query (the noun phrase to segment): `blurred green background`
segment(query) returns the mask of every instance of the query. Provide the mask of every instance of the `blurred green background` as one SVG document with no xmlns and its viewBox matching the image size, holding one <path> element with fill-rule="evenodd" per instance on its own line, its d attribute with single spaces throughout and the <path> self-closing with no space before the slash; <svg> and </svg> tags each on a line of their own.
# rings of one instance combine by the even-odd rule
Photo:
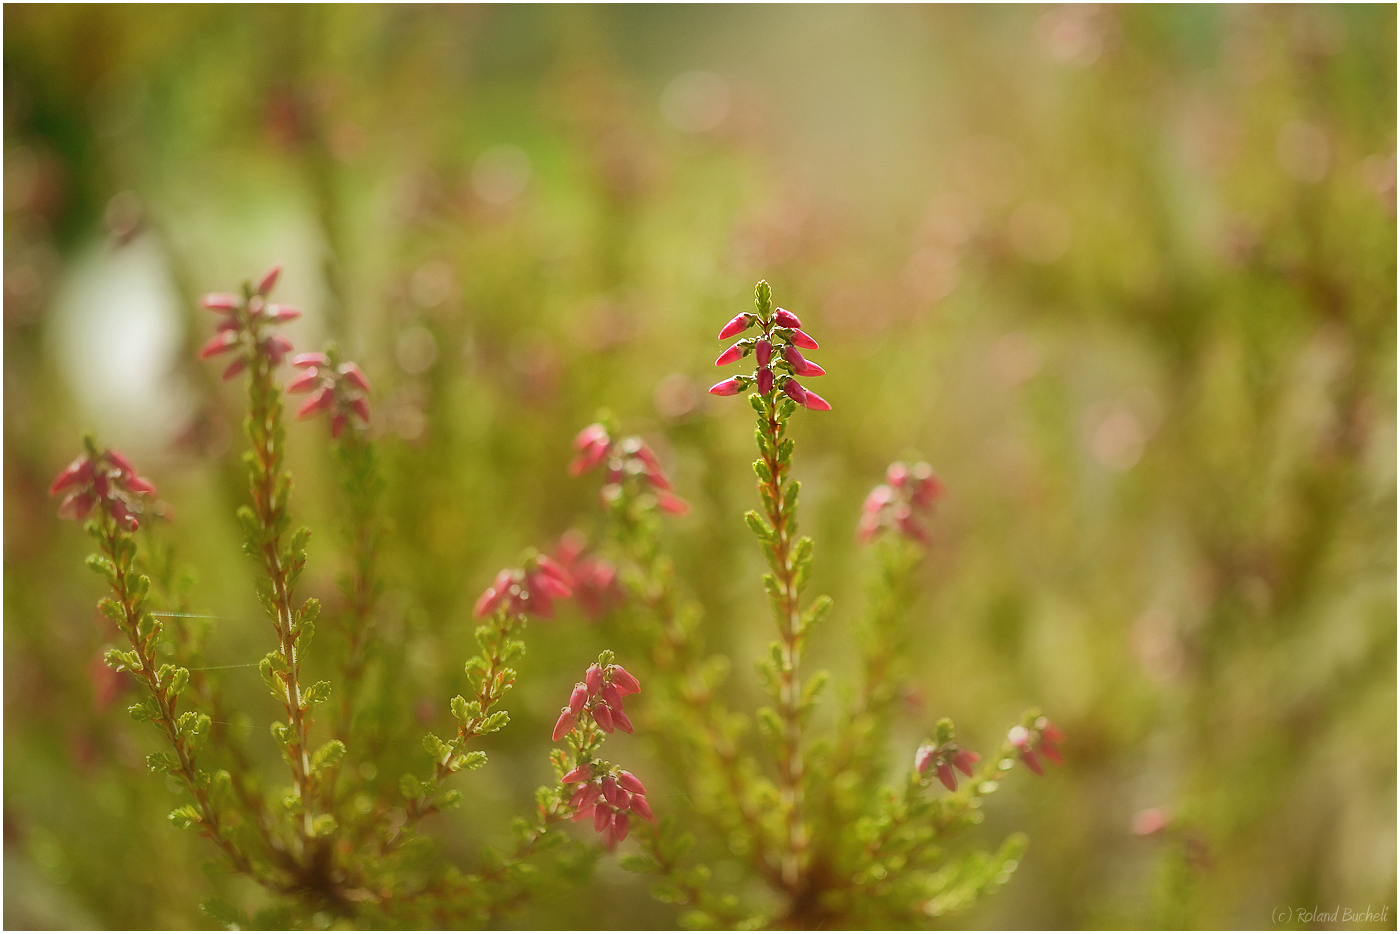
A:
<svg viewBox="0 0 1400 934">
<path fill-rule="evenodd" d="M 795 418 L 805 528 L 818 539 L 813 589 L 837 600 L 810 660 L 845 676 L 870 561 L 852 538 L 861 500 L 892 459 L 926 457 L 948 483 L 913 620 L 913 682 L 890 755 L 900 769 L 938 715 L 952 716 L 970 747 L 990 749 L 1024 708 L 1038 703 L 1068 734 L 1066 767 L 1004 782 L 973 842 L 988 848 L 1019 827 L 1032 846 L 1007 888 L 952 924 L 994 927 L 1268 927 L 1278 906 L 1396 910 L 1396 12 L 1394 6 L 1182 7 L 8 6 L 4 9 L 4 923 L 6 927 L 207 927 L 196 905 L 213 890 L 253 905 L 259 896 L 226 875 L 209 845 L 164 820 L 176 796 L 141 764 L 159 737 L 104 693 L 100 580 L 82 567 L 89 543 L 44 494 L 89 426 L 153 478 L 177 520 L 160 531 L 195 575 L 194 609 L 214 616 L 210 651 L 223 665 L 247 665 L 272 646 L 239 545 L 241 391 L 192 357 L 211 323 L 195 300 L 285 263 L 278 297 L 307 311 L 287 332 L 301 349 L 335 338 L 369 373 L 388 480 L 387 592 L 378 622 L 408 666 L 399 697 L 410 726 L 386 773 L 427 765 L 411 734 L 443 723 L 471 645 L 470 606 L 498 568 L 571 527 L 597 528 L 596 483 L 565 476 L 571 436 L 604 405 L 652 443 L 695 510 L 667 531 L 687 589 L 705 605 L 708 646 L 733 655 L 736 705 L 759 696 L 750 662 L 770 637 L 757 549 L 739 516 L 755 502 L 748 406 L 707 396 L 720 324 L 749 307 L 759 277 L 819 340 L 829 412 Z M 490 766 L 461 780 L 468 806 L 428 828 L 468 868 L 549 776 L 545 741 L 563 692 L 601 647 L 630 652 L 571 611 L 531 628 L 510 728 L 492 740 Z M 344 559 L 324 423 L 290 430 L 295 514 L 315 530 L 303 592 L 329 597 Z M 667 927 L 676 914 L 606 859 L 590 888 L 549 890 L 516 921 L 544 927 Z M 250 666 L 225 677 L 273 777 L 272 707 Z M 609 748 L 649 782 L 666 783 L 655 738 L 637 734 Z M 1153 807 L 1171 816 L 1168 832 L 1136 836 L 1134 816 Z M 717 881 L 739 891 L 739 867 L 718 854 Z"/>
</svg>

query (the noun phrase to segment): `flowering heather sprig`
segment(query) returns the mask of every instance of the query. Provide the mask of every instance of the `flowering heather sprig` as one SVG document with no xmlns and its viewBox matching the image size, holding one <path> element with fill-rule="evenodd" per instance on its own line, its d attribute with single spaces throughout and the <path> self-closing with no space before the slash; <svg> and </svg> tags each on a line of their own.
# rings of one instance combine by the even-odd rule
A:
<svg viewBox="0 0 1400 934">
<path fill-rule="evenodd" d="M 474 608 L 474 615 L 478 620 L 491 615 L 503 607 L 510 616 L 532 615 L 543 618 L 552 618 L 554 611 L 553 600 L 571 597 L 573 584 L 572 577 L 564 567 L 547 555 L 533 552 L 528 555 L 521 568 L 508 568 L 500 571 L 493 582 L 478 599 Z"/>
<path fill-rule="evenodd" d="M 299 420 L 313 417 L 323 412 L 331 412 L 330 423 L 332 438 L 339 438 L 348 423 L 356 424 L 361 428 L 367 427 L 370 419 L 370 409 L 367 397 L 370 391 L 370 383 L 358 366 L 352 362 L 340 362 L 337 348 L 332 346 L 322 353 L 305 353 L 294 356 L 291 363 L 303 371 L 285 387 L 288 394 L 311 393 L 295 414 Z"/>
<path fill-rule="evenodd" d="M 556 743 L 575 728 L 585 712 L 603 732 L 611 734 L 616 728 L 630 734 L 635 730 L 623 709 L 622 698 L 640 692 L 639 681 L 618 664 L 593 664 L 587 669 L 584 682 L 575 683 L 567 705 L 563 707 L 553 732 L 553 739 Z"/>
<path fill-rule="evenodd" d="M 1044 716 L 1028 716 L 1024 723 L 1011 728 L 1007 737 L 1017 754 L 1029 769 L 1037 775 L 1043 775 L 1043 769 L 1038 757 L 1042 755 L 1056 765 L 1063 765 L 1063 758 L 1057 745 L 1065 740 L 1064 734 Z"/>
<path fill-rule="evenodd" d="M 919 520 L 926 517 L 931 513 L 934 502 L 944 494 L 944 485 L 927 462 L 921 462 L 910 468 L 901 462 L 894 462 L 888 469 L 885 483 L 875 487 L 865 499 L 857 531 L 857 537 L 861 544 L 869 544 L 884 530 L 891 530 L 911 540 L 926 544 L 929 540 L 928 533 Z"/>
<path fill-rule="evenodd" d="M 67 466 L 54 480 L 49 490 L 50 497 L 67 492 L 60 504 L 58 513 L 61 518 L 82 521 L 88 516 L 95 504 L 126 530 L 134 531 L 144 510 L 141 497 L 155 494 L 155 487 L 149 481 L 138 476 L 129 461 L 117 451 L 110 448 L 98 453 L 91 436 L 84 437 L 85 452 Z"/>
<path fill-rule="evenodd" d="M 632 485 L 648 491 L 655 497 L 658 507 L 668 513 L 682 515 L 689 511 L 689 504 L 673 492 L 673 488 L 652 449 L 637 435 L 614 440 L 612 430 L 605 420 L 588 425 L 574 439 L 576 455 L 569 465 L 569 475 L 577 477 L 601 464 L 606 464 L 606 478 L 601 494 L 605 504 L 614 501 L 621 495 L 624 485 Z"/>
<path fill-rule="evenodd" d="M 301 821 L 300 834 L 305 847 L 316 836 L 320 770 L 317 758 L 330 753 L 308 749 L 308 728 L 315 706 L 328 700 L 332 686 L 325 680 L 304 688 L 300 680 L 301 661 L 313 635 L 320 604 L 313 598 L 295 608 L 292 594 L 306 563 L 305 546 L 311 531 L 303 527 L 289 534 L 291 474 L 284 469 L 285 435 L 282 392 L 274 380 L 275 370 L 293 347 L 284 336 L 264 333 L 269 326 L 284 323 L 300 315 L 296 309 L 266 303 L 282 271 L 278 266 L 266 273 L 256 286 L 245 282 L 240 295 L 209 294 L 202 304 L 219 316 L 215 337 L 200 350 L 201 359 L 236 351 L 239 356 L 224 370 L 224 379 L 248 370 L 248 415 L 244 423 L 251 447 L 244 457 L 248 470 L 251 503 L 237 510 L 245 534 L 245 551 L 260 562 L 267 579 L 259 584 L 259 593 L 278 637 L 278 649 L 263 658 L 258 668 L 267 687 L 282 704 L 288 719 L 273 724 L 273 734 L 291 771 Z"/>
<path fill-rule="evenodd" d="M 201 305 L 218 316 L 215 335 L 201 347 L 198 355 L 201 360 L 236 352 L 237 356 L 227 366 L 222 374 L 224 379 L 229 379 L 244 371 L 256 356 L 265 357 L 275 368 L 294 347 L 282 334 L 264 334 L 266 326 L 283 324 L 300 317 L 301 312 L 294 307 L 268 303 L 267 299 L 280 278 L 281 266 L 274 266 L 260 281 L 255 289 L 246 284 L 241 295 L 226 293 L 211 293 L 204 296 Z"/>
<path fill-rule="evenodd" d="M 726 366 L 754 353 L 757 367 L 752 374 L 731 377 L 712 386 L 708 392 L 721 396 L 736 395 L 754 385 L 765 399 L 772 399 L 775 387 L 798 404 L 813 410 L 830 410 L 831 406 L 822 397 L 800 385 L 795 377 L 816 377 L 826 374 L 822 367 L 805 359 L 799 348 L 818 349 L 817 342 L 801 330 L 801 322 L 793 312 L 780 308 L 771 311 L 767 303 L 759 303 L 758 313 L 743 313 L 730 320 L 719 333 L 719 340 L 725 340 L 758 325 L 762 333 L 757 337 L 741 339 L 723 352 L 715 361 L 715 366 Z M 766 295 L 767 283 L 760 283 Z"/>
<path fill-rule="evenodd" d="M 573 580 L 573 595 L 583 612 L 592 619 L 598 619 L 609 613 L 623 601 L 623 594 L 615 565 L 609 560 L 588 552 L 586 536 L 576 530 L 570 530 L 560 538 L 554 549 L 554 557 L 565 569 Z"/>
<path fill-rule="evenodd" d="M 636 776 L 599 759 L 597 755 L 604 736 L 619 728 L 631 734 L 631 725 L 622 711 L 621 697 L 641 692 L 638 681 L 621 666 L 613 663 L 611 652 L 605 652 L 586 671 L 584 681 L 576 683 L 553 731 L 553 741 L 558 742 L 566 738 L 575 751 L 574 766 L 563 773 L 560 780 L 563 785 L 577 784 L 568 801 L 574 823 L 592 819 L 595 830 L 602 835 L 609 852 L 628 836 L 631 813 L 653 823 L 654 816 L 646 797 L 646 788 Z"/>
<path fill-rule="evenodd" d="M 915 754 L 914 767 L 919 776 L 925 776 L 932 770 L 941 782 L 950 792 L 958 790 L 955 769 L 971 779 L 974 766 L 982 757 L 953 741 L 953 729 L 951 721 L 945 718 L 937 723 L 934 740 L 920 745 Z"/>
</svg>

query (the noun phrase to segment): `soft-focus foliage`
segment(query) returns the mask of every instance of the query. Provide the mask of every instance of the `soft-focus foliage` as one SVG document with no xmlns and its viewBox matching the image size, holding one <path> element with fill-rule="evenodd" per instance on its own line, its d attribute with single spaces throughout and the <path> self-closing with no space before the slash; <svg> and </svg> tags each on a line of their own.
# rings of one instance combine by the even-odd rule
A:
<svg viewBox="0 0 1400 934">
<path fill-rule="evenodd" d="M 204 927 L 200 900 L 258 901 L 209 844 L 165 821 L 178 789 L 144 767 L 159 737 L 122 713 L 139 695 L 100 661 L 116 630 L 92 610 L 101 586 L 81 565 L 90 543 L 58 519 L 46 489 L 89 426 L 140 464 L 174 514 L 154 531 L 174 555 L 150 575 L 206 634 L 203 653 L 242 716 L 214 727 L 249 732 L 250 753 L 283 782 L 257 662 L 270 649 L 233 512 L 244 500 L 240 391 L 195 357 L 211 326 L 196 298 L 282 261 L 279 296 L 304 312 L 281 330 L 302 350 L 333 340 L 371 376 L 387 515 L 376 625 L 399 678 L 376 711 L 385 724 L 410 722 L 370 784 L 427 768 L 421 732 L 451 727 L 444 700 L 465 692 L 474 600 L 523 547 L 601 525 L 596 483 L 568 476 L 572 437 L 602 406 L 655 449 L 691 510 L 664 527 L 686 598 L 703 604 L 706 648 L 731 657 L 733 707 L 752 710 L 762 690 L 751 663 L 772 636 L 758 582 L 764 562 L 740 516 L 754 505 L 750 409 L 709 395 L 717 326 L 747 308 L 760 276 L 822 341 L 820 389 L 833 409 L 793 420 L 805 531 L 819 542 L 811 589 L 836 601 L 803 660 L 848 683 L 856 673 L 865 584 L 882 570 L 855 542 L 864 499 L 894 459 L 932 462 L 944 486 L 908 613 L 914 630 L 890 672 L 894 710 L 879 737 L 900 769 L 945 714 L 969 748 L 991 751 L 1032 703 L 1063 728 L 1065 767 L 1006 780 L 971 842 L 992 850 L 1018 828 L 1031 843 L 1006 887 L 955 922 L 976 926 L 1267 926 L 1279 906 L 1396 906 L 1395 15 L 1394 7 L 1179 8 L 679 7 L 6 7 L 5 16 L 5 926 Z M 532 625 L 507 727 L 489 738 L 490 766 L 456 777 L 465 805 L 422 823 L 454 861 L 471 867 L 551 778 L 546 750 L 563 691 L 619 632 L 569 606 Z M 325 423 L 288 430 L 293 510 L 314 529 L 302 591 L 334 606 L 348 551 Z M 670 927 L 678 911 L 645 897 L 651 882 L 602 859 L 587 887 L 547 886 L 512 923 L 548 927 Z M 637 735 L 608 737 L 660 816 L 688 807 L 640 720 Z M 718 885 L 755 895 L 723 840 L 700 841 Z M 844 698 L 830 690 L 814 720 L 833 722 Z"/>
</svg>

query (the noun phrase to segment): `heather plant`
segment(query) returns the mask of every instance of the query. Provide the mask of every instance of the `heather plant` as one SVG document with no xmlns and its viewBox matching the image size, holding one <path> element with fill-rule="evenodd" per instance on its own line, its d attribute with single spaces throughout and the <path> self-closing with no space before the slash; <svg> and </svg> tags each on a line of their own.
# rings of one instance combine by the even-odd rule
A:
<svg viewBox="0 0 1400 934">
<path fill-rule="evenodd" d="M 221 376 L 246 379 L 247 502 L 236 510 L 275 647 L 257 665 L 263 682 L 284 714 L 269 726 L 290 784 L 266 787 L 238 735 L 211 727 L 228 714 L 217 683 L 192 677 L 200 646 L 190 629 L 166 624 L 187 615 L 164 605 L 144 570 L 156 559 L 135 535 L 161 513 L 150 500 L 157 490 L 118 451 L 98 449 L 92 438 L 52 484 L 62 518 L 84 520 L 99 549 L 88 561 L 112 590 L 98 605 L 126 640 L 104 656 L 112 671 L 134 674 L 145 691 L 128 713 L 157 727 L 166 748 L 147 757 L 149 770 L 175 778 L 185 799 L 168 818 L 218 847 L 231 870 L 259 884 L 272 900 L 255 912 L 216 898 L 202 903 L 210 918 L 232 928 L 328 923 L 459 926 L 496 924 L 526 901 L 540 882 L 539 855 L 564 844 L 562 822 L 590 823 L 608 854 L 633 837 L 638 845 L 620 857 L 625 870 L 657 876 L 654 896 L 683 909 L 678 921 L 691 927 L 907 925 L 955 912 L 1007 880 L 1026 842 L 1014 833 L 993 853 L 949 848 L 957 832 L 980 822 L 983 799 L 997 790 L 1017 758 L 1038 775 L 1041 756 L 1060 764 L 1061 731 L 1032 710 L 984 761 L 940 718 L 907 766 L 888 771 L 882 740 L 912 571 L 930 537 L 924 524 L 943 488 L 927 464 L 893 464 L 865 504 L 856 534 L 881 550 L 858 686 L 829 736 L 813 736 L 813 717 L 829 673 L 803 671 L 803 646 L 832 609 L 825 595 L 803 604 L 815 557 L 812 537 L 800 535 L 791 420 L 800 409 L 822 413 L 832 406 L 796 380 L 825 374 L 798 349 L 819 349 L 794 313 L 774 306 L 767 282 L 756 286 L 755 311 L 738 314 L 719 332 L 722 340 L 757 328 L 720 355 L 717 366 L 754 356 L 754 373 L 721 380 L 710 392 L 730 396 L 752 387 L 760 510 L 743 515 L 770 570 L 762 578 L 777 635 L 757 667 L 770 703 L 756 710 L 757 742 L 724 697 L 728 660 L 703 654 L 701 614 L 679 583 L 657 536 L 662 517 L 688 512 L 655 453 L 640 437 L 620 437 L 610 415 L 580 431 L 575 441 L 574 477 L 603 467 L 604 533 L 594 546 L 576 532 L 561 540 L 558 558 L 530 548 L 518 567 L 502 569 L 474 604 L 479 652 L 464 667 L 472 691 L 446 702 L 457 730 L 445 739 L 429 731 L 421 743 L 431 762 L 391 784 L 374 784 L 376 737 L 363 697 L 377 654 L 373 607 L 383 588 L 376 556 L 384 537 L 376 502 L 382 485 L 371 435 L 370 379 L 335 349 L 299 354 L 275 328 L 300 316 L 298 309 L 270 302 L 280 267 L 235 294 L 210 294 L 201 302 L 218 320 L 199 358 L 231 357 Z M 516 818 L 513 849 L 487 852 L 479 869 L 464 873 L 434 851 L 423 830 L 424 819 L 466 803 L 453 776 L 488 767 L 487 739 L 511 722 L 504 702 L 519 678 L 530 618 L 549 619 L 577 591 L 588 614 L 628 622 L 603 630 L 636 663 L 639 679 L 606 648 L 573 687 L 552 731 L 554 784 L 538 789 L 534 813 Z M 293 525 L 293 481 L 287 468 L 284 393 L 307 394 L 297 419 L 327 414 L 342 484 L 351 570 L 340 578 L 341 609 L 332 623 L 335 680 L 310 680 L 320 601 L 298 597 L 311 531 Z M 640 729 L 667 741 L 667 759 L 694 807 L 650 803 L 642 778 L 601 755 L 607 736 L 638 731 L 623 702 L 634 694 L 645 707 Z M 709 831 L 744 858 L 769 895 L 725 891 L 692 852 L 697 834 Z M 284 388 L 278 378 L 284 359 L 298 372 Z"/>
</svg>

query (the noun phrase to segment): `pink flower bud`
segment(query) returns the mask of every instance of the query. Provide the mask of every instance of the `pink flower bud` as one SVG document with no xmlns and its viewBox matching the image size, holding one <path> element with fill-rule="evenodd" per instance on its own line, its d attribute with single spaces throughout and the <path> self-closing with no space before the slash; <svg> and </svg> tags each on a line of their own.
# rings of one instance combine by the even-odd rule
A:
<svg viewBox="0 0 1400 934">
<path fill-rule="evenodd" d="M 362 397 L 356 397 L 350 401 L 349 405 L 351 409 L 364 423 L 368 424 L 370 420 L 370 409 L 368 401 Z"/>
<path fill-rule="evenodd" d="M 280 264 L 272 267 L 264 276 L 260 282 L 257 290 L 259 295 L 266 296 L 273 290 L 280 276 L 282 269 Z"/>
<path fill-rule="evenodd" d="M 627 810 L 630 806 L 630 793 L 619 787 L 616 792 L 613 802 L 614 807 L 623 810 Z"/>
<path fill-rule="evenodd" d="M 1008 731 L 1008 740 L 1019 750 L 1024 750 L 1029 747 L 1030 735 L 1026 728 L 1017 724 Z"/>
<path fill-rule="evenodd" d="M 231 362 L 225 369 L 222 374 L 222 379 L 227 380 L 232 378 L 238 375 L 246 369 L 247 365 L 247 357 L 239 357 Z"/>
<path fill-rule="evenodd" d="M 622 709 L 622 700 L 617 686 L 610 682 L 603 684 L 600 690 L 600 695 L 604 701 L 615 711 Z"/>
<path fill-rule="evenodd" d="M 807 399 L 807 394 L 803 388 L 793 378 L 786 378 L 783 383 L 782 388 L 783 392 L 799 404 L 806 405 Z"/>
<path fill-rule="evenodd" d="M 724 366 L 737 361 L 743 357 L 743 345 L 741 341 L 732 345 L 719 355 L 715 362 L 715 366 Z"/>
<path fill-rule="evenodd" d="M 611 805 L 604 800 L 599 800 L 594 807 L 594 818 L 595 830 L 601 833 L 605 828 L 610 826 L 612 814 Z"/>
<path fill-rule="evenodd" d="M 630 803 L 630 808 L 632 812 L 637 814 L 647 821 L 654 823 L 655 819 L 652 811 L 646 798 L 640 794 L 633 794 Z"/>
<path fill-rule="evenodd" d="M 925 744 L 917 748 L 914 763 L 915 770 L 922 774 L 926 773 L 931 766 L 936 756 L 936 751 L 935 747 Z"/>
<path fill-rule="evenodd" d="M 751 325 L 751 317 L 747 314 L 740 314 L 729 321 L 723 328 L 719 334 L 718 339 L 722 340 L 727 339 L 748 329 Z"/>
<path fill-rule="evenodd" d="M 486 589 L 475 604 L 474 611 L 475 618 L 480 619 L 496 611 L 505 600 L 510 580 L 510 575 L 508 571 L 502 571 L 498 576 L 495 583 Z M 506 580 L 502 586 L 502 576 Z"/>
<path fill-rule="evenodd" d="M 610 804 L 616 804 L 617 786 L 616 779 L 610 774 L 604 775 L 600 783 L 603 797 Z"/>
<path fill-rule="evenodd" d="M 248 299 L 247 308 L 250 316 L 256 317 L 261 315 L 265 306 L 265 302 L 263 296 L 255 294 Z"/>
<path fill-rule="evenodd" d="M 791 342 L 796 346 L 803 349 L 814 350 L 819 349 L 819 345 L 816 341 L 803 331 L 797 328 L 793 328 Z"/>
<path fill-rule="evenodd" d="M 1138 836 L 1150 836 L 1158 833 L 1165 829 L 1169 822 L 1168 816 L 1163 810 L 1156 808 L 1150 808 L 1138 812 L 1134 817 L 1132 823 L 1133 833 Z"/>
<path fill-rule="evenodd" d="M 615 727 L 620 730 L 630 735 L 634 733 L 634 729 L 629 717 L 619 708 L 612 708 L 611 713 L 612 719 Z"/>
<path fill-rule="evenodd" d="M 625 841 L 629 828 L 629 818 L 628 813 L 623 810 L 614 814 L 612 828 L 615 835 L 618 841 Z"/>
<path fill-rule="evenodd" d="M 772 390 L 774 382 L 774 377 L 771 369 L 766 368 L 762 368 L 757 371 L 757 387 L 760 394 L 766 396 L 770 394 Z"/>
<path fill-rule="evenodd" d="M 620 665 L 611 665 L 609 672 L 610 678 L 617 687 L 621 696 L 625 697 L 630 695 L 640 693 L 640 685 L 636 678 Z"/>
<path fill-rule="evenodd" d="M 591 769 L 588 764 L 584 763 L 576 766 L 561 778 L 561 782 L 565 784 L 572 784 L 578 782 L 587 782 L 591 777 Z"/>
<path fill-rule="evenodd" d="M 956 776 L 951 766 L 945 762 L 940 762 L 937 766 L 936 771 L 938 778 L 947 789 L 954 792 L 957 790 L 957 781 Z"/>
<path fill-rule="evenodd" d="M 349 383 L 362 391 L 367 393 L 371 392 L 371 386 L 367 378 L 356 364 L 352 362 L 343 364 L 339 367 L 339 371 Z"/>
<path fill-rule="evenodd" d="M 596 466 L 606 457 L 609 447 L 606 438 L 593 441 L 579 454 L 571 462 L 568 469 L 571 476 L 579 476 Z"/>
<path fill-rule="evenodd" d="M 334 402 L 334 394 L 332 388 L 328 386 L 322 388 L 307 399 L 296 412 L 296 418 L 301 419 L 308 418 L 331 408 Z"/>
<path fill-rule="evenodd" d="M 830 404 L 818 394 L 810 390 L 805 390 L 805 399 L 804 404 L 809 410 L 820 411 L 829 411 L 831 408 Z"/>
<path fill-rule="evenodd" d="M 292 306 L 273 304 L 267 307 L 264 313 L 267 321 L 273 324 L 282 324 L 296 319 L 301 316 L 301 311 Z"/>
<path fill-rule="evenodd" d="M 126 479 L 123 485 L 125 490 L 130 493 L 137 495 L 155 495 L 156 489 L 150 481 L 144 478 L 133 476 Z"/>
<path fill-rule="evenodd" d="M 576 683 L 571 694 L 569 702 L 569 709 L 576 714 L 580 713 L 588 698 L 588 690 L 586 685 L 582 683 Z"/>
<path fill-rule="evenodd" d="M 665 513 L 677 515 L 686 515 L 690 509 L 688 502 L 672 493 L 665 490 L 661 490 L 656 493 L 658 507 Z"/>
<path fill-rule="evenodd" d="M 802 326 L 800 320 L 796 315 L 787 310 L 779 307 L 775 312 L 773 320 L 779 327 L 796 329 Z"/>
<path fill-rule="evenodd" d="M 1036 729 L 1042 732 L 1044 736 L 1053 742 L 1058 743 L 1063 742 L 1065 738 L 1064 734 L 1052 723 L 1046 717 L 1040 717 L 1036 722 Z"/>
<path fill-rule="evenodd" d="M 902 488 L 908 476 L 908 471 L 906 466 L 903 462 L 897 461 L 891 464 L 887 470 L 886 480 L 891 487 Z"/>
<path fill-rule="evenodd" d="M 92 477 L 93 465 L 90 459 L 85 456 L 79 456 L 66 467 L 55 479 L 49 490 L 49 495 L 53 496 L 65 489 L 78 483 L 83 483 Z"/>
<path fill-rule="evenodd" d="M 585 681 L 590 696 L 596 696 L 601 688 L 604 680 L 604 673 L 601 667 L 597 664 L 593 664 L 586 670 Z"/>
<path fill-rule="evenodd" d="M 577 715 L 567 707 L 563 708 L 554 728 L 552 736 L 554 742 L 558 742 L 566 735 L 575 728 L 577 721 Z"/>
<path fill-rule="evenodd" d="M 772 344 L 766 339 L 759 339 L 755 346 L 755 350 L 756 360 L 759 367 L 764 368 L 768 367 L 771 362 L 772 356 Z"/>
<path fill-rule="evenodd" d="M 220 317 L 215 326 L 216 332 L 233 331 L 237 331 L 240 325 L 236 317 L 230 316 Z"/>
<path fill-rule="evenodd" d="M 572 589 L 558 578 L 540 571 L 536 571 L 527 575 L 526 582 L 527 587 L 533 596 L 541 596 L 551 599 L 565 599 L 572 595 Z"/>
<path fill-rule="evenodd" d="M 604 843 L 607 850 L 610 853 L 614 851 L 618 841 L 611 821 L 610 819 L 605 828 L 602 832 Z"/>
<path fill-rule="evenodd" d="M 61 502 L 58 512 L 60 518 L 71 520 L 82 520 L 88 515 L 95 501 L 94 495 L 89 492 L 83 491 L 68 494 Z"/>
<path fill-rule="evenodd" d="M 200 303 L 204 308 L 218 312 L 235 311 L 241 306 L 240 298 L 236 295 L 225 293 L 212 293 L 204 295 Z"/>
<path fill-rule="evenodd" d="M 576 435 L 573 444 L 575 450 L 582 451 L 599 442 L 606 444 L 609 440 L 606 427 L 601 423 L 594 423 L 587 426 Z"/>
<path fill-rule="evenodd" d="M 324 353 L 314 352 L 298 354 L 292 358 L 292 365 L 299 368 L 304 367 L 327 366 L 329 361 Z"/>
<path fill-rule="evenodd" d="M 1043 770 L 1035 753 L 1028 749 L 1020 752 L 1020 757 L 1028 768 L 1035 774 L 1039 776 L 1043 775 Z"/>
<path fill-rule="evenodd" d="M 647 792 L 644 786 L 633 774 L 626 770 L 619 770 L 617 777 L 618 784 L 623 788 L 637 795 L 643 795 Z"/>
<path fill-rule="evenodd" d="M 286 354 L 291 353 L 295 346 L 285 337 L 277 333 L 268 338 L 263 342 L 263 346 L 269 358 L 274 365 L 279 365 Z"/>
<path fill-rule="evenodd" d="M 708 391 L 712 394 L 719 396 L 731 396 L 736 394 L 741 391 L 742 385 L 740 378 L 736 377 L 732 377 L 713 385 Z"/>
<path fill-rule="evenodd" d="M 1047 735 L 1042 735 L 1042 740 L 1040 746 L 1040 751 L 1045 757 L 1058 766 L 1063 766 L 1063 758 L 1056 744 Z"/>
<path fill-rule="evenodd" d="M 952 764 L 965 775 L 969 777 L 973 777 L 973 767 L 981 759 L 980 755 L 972 751 L 964 749 L 960 749 L 952 755 Z"/>
<path fill-rule="evenodd" d="M 198 358 L 202 360 L 228 352 L 238 343 L 238 334 L 232 330 L 218 333 L 201 347 L 198 353 Z"/>
<path fill-rule="evenodd" d="M 347 417 L 343 412 L 337 411 L 332 414 L 330 421 L 330 428 L 332 439 L 338 439 L 342 433 L 347 423 Z"/>
<path fill-rule="evenodd" d="M 614 723 L 614 718 L 612 712 L 608 706 L 601 702 L 597 702 L 590 708 L 594 719 L 600 729 L 609 734 L 613 733 L 615 728 Z"/>
<path fill-rule="evenodd" d="M 572 822 L 581 822 L 594 817 L 595 805 L 591 800 L 587 800 L 580 806 L 571 819 Z"/>
</svg>

